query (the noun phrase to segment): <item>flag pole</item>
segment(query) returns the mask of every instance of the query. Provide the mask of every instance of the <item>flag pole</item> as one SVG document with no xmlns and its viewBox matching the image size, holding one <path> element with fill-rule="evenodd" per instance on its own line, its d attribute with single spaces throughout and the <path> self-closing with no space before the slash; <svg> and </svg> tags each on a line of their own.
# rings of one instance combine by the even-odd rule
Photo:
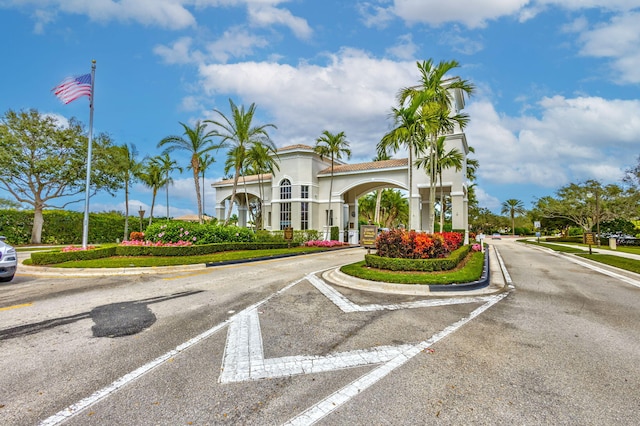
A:
<svg viewBox="0 0 640 426">
<path fill-rule="evenodd" d="M 91 75 L 90 111 L 89 130 L 87 154 L 86 180 L 85 195 L 85 202 L 83 226 L 82 248 L 86 250 L 88 241 L 89 213 L 89 202 L 91 166 L 92 158 L 92 144 L 93 122 L 94 100 L 94 87 L 95 81 L 96 59 L 92 60 Z"/>
</svg>

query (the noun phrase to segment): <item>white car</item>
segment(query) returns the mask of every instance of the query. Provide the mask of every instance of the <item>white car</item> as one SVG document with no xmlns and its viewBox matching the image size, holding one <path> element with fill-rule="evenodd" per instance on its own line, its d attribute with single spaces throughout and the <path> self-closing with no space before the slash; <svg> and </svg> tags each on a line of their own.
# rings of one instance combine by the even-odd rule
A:
<svg viewBox="0 0 640 426">
<path fill-rule="evenodd" d="M 5 237 L 0 237 L 0 282 L 8 282 L 12 280 L 16 272 L 17 266 L 17 254 L 15 248 L 5 243 Z"/>
</svg>

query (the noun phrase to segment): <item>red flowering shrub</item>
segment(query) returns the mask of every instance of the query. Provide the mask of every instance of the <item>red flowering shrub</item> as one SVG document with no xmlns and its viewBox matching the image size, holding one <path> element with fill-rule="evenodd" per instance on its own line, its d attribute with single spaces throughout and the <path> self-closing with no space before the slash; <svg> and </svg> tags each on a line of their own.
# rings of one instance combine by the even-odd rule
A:
<svg viewBox="0 0 640 426">
<path fill-rule="evenodd" d="M 423 232 L 409 231 L 398 229 L 393 229 L 382 233 L 376 239 L 376 247 L 379 256 L 394 258 L 421 259 L 443 258 L 448 256 L 451 252 L 459 248 L 462 244 L 463 238 L 461 234 L 456 232 L 452 232 L 428 234 Z"/>
</svg>

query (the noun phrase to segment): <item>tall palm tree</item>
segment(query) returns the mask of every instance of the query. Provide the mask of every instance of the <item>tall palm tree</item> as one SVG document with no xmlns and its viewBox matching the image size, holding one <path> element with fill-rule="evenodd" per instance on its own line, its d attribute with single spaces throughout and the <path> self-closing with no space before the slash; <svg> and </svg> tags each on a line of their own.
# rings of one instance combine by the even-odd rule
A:
<svg viewBox="0 0 640 426">
<path fill-rule="evenodd" d="M 131 184 L 136 181 L 141 170 L 141 163 L 136 160 L 138 153 L 134 144 L 123 144 L 118 147 L 120 156 L 118 163 L 125 191 L 125 220 L 123 241 L 127 241 L 129 236 L 129 192 Z"/>
<path fill-rule="evenodd" d="M 229 207 L 225 221 L 225 224 L 229 221 L 234 201 L 235 203 L 238 182 L 241 170 L 245 160 L 247 150 L 254 144 L 261 143 L 276 149 L 267 132 L 268 128 L 278 128 L 272 124 L 266 124 L 255 127 L 252 123 L 255 113 L 256 107 L 253 102 L 245 112 L 244 106 L 239 107 L 229 98 L 231 113 L 230 119 L 217 109 L 213 110 L 220 116 L 220 120 L 205 120 L 205 122 L 212 124 L 218 128 L 213 134 L 221 137 L 223 146 L 230 147 L 228 154 L 228 159 L 233 157 L 233 169 L 234 171 L 232 192 Z"/>
<path fill-rule="evenodd" d="M 376 192 L 376 199 L 374 217 L 373 221 L 376 223 L 379 223 L 380 215 L 380 208 L 382 193 L 382 189 L 378 189 Z M 381 161 L 389 160 L 391 157 L 386 149 L 381 151 L 378 151 L 377 155 L 373 159 L 374 162 Z"/>
<path fill-rule="evenodd" d="M 159 156 L 155 157 L 152 160 L 156 162 L 164 174 L 165 175 L 166 201 L 166 217 L 168 220 L 170 216 L 169 211 L 169 185 L 173 183 L 173 178 L 170 177 L 170 172 L 175 170 L 181 172 L 182 174 L 183 168 L 178 165 L 177 161 L 171 159 L 168 153 L 164 152 Z"/>
<path fill-rule="evenodd" d="M 263 179 L 265 173 L 269 173 L 273 174 L 275 170 L 279 170 L 279 158 L 277 152 L 273 147 L 261 144 L 253 144 L 247 152 L 245 161 L 246 163 L 246 170 L 252 174 L 257 174 L 260 197 L 258 204 L 258 211 L 256 214 L 256 225 L 258 229 L 262 229 L 263 215 L 262 216 L 263 209 L 264 191 L 262 178 Z"/>
<path fill-rule="evenodd" d="M 334 134 L 325 129 L 320 136 L 316 139 L 316 143 L 314 150 L 321 158 L 328 157 L 330 158 L 331 166 L 330 189 L 329 194 L 328 215 L 327 224 L 332 227 L 333 221 L 331 207 L 332 192 L 334 172 L 334 161 L 337 159 L 341 159 L 344 154 L 347 159 L 351 157 L 351 152 L 349 148 L 349 143 L 346 139 L 345 133 L 341 132 Z"/>
<path fill-rule="evenodd" d="M 205 205 L 205 185 L 206 187 L 205 178 L 205 172 L 212 166 L 215 161 L 215 158 L 207 153 L 200 159 L 199 163 L 200 165 L 200 169 L 202 173 L 202 196 L 203 218 L 206 214 Z"/>
<path fill-rule="evenodd" d="M 406 199 L 399 190 L 393 189 L 384 189 L 382 197 L 381 208 L 384 214 L 384 224 L 386 228 L 396 227 L 408 221 L 408 203 Z"/>
<path fill-rule="evenodd" d="M 408 204 L 409 226 L 411 226 L 411 206 L 413 183 L 413 155 L 423 153 L 426 136 L 420 123 L 420 118 L 418 112 L 420 104 L 417 100 L 411 102 L 409 106 L 404 106 L 404 100 L 398 99 L 400 106 L 397 108 L 392 108 L 392 116 L 394 120 L 394 128 L 382 137 L 377 146 L 378 155 L 391 151 L 396 152 L 404 146 L 408 152 L 408 189 L 409 197 Z"/>
<path fill-rule="evenodd" d="M 147 160 L 143 167 L 143 169 L 139 175 L 140 179 L 144 185 L 152 189 L 152 200 L 149 221 L 149 227 L 152 223 L 154 206 L 158 190 L 166 184 L 165 174 L 160 165 L 161 161 L 158 156 Z"/>
<path fill-rule="evenodd" d="M 217 134 L 213 131 L 206 131 L 206 124 L 197 121 L 193 127 L 190 127 L 186 124 L 179 122 L 185 131 L 182 136 L 176 135 L 169 136 L 163 139 L 158 143 L 158 147 L 166 146 L 165 152 L 170 153 L 175 150 L 187 151 L 191 155 L 190 162 L 190 167 L 193 172 L 194 181 L 198 207 L 199 224 L 203 222 L 202 213 L 202 202 L 200 192 L 199 174 L 200 170 L 200 158 L 206 153 L 214 149 L 218 149 L 221 145 L 213 144 L 212 138 Z"/>
<path fill-rule="evenodd" d="M 417 66 L 420 73 L 420 81 L 419 85 L 402 89 L 399 94 L 400 105 L 418 103 L 419 107 L 416 111 L 420 116 L 421 133 L 428 135 L 431 159 L 430 176 L 430 204 L 433 208 L 435 203 L 436 173 L 435 165 L 438 164 L 436 142 L 439 135 L 453 132 L 457 127 L 462 130 L 467 124 L 469 119 L 467 114 L 456 112 L 452 113 L 454 104 L 453 99 L 453 93 L 458 90 L 463 96 L 472 94 L 475 88 L 468 81 L 457 78 L 445 78 L 446 74 L 460 65 L 457 61 L 442 61 L 436 64 L 430 59 L 426 61 L 418 62 Z M 435 220 L 435 210 L 430 208 L 430 224 L 432 233 Z"/>
<path fill-rule="evenodd" d="M 437 161 L 435 168 L 438 178 L 440 186 L 440 219 L 439 226 L 440 232 L 442 232 L 444 228 L 444 216 L 446 208 L 446 203 L 444 195 L 442 174 L 444 169 L 453 168 L 457 171 L 461 171 L 463 166 L 464 158 L 463 154 L 456 148 L 453 148 L 445 152 L 446 146 L 446 137 L 441 136 L 437 139 L 436 146 L 436 155 L 434 156 L 425 157 L 416 161 L 416 167 L 420 168 L 421 167 L 431 170 L 431 166 L 430 162 L 436 157 Z"/>
<path fill-rule="evenodd" d="M 515 214 L 524 214 L 526 211 L 522 201 L 517 199 L 508 199 L 502 203 L 501 214 L 509 214 L 511 219 L 512 225 L 512 235 L 515 235 Z"/>
</svg>

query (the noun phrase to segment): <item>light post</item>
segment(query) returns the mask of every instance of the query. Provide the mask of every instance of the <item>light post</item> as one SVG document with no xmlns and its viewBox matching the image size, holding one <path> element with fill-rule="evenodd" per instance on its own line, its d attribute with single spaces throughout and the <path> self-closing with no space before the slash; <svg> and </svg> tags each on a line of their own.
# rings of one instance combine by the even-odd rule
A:
<svg viewBox="0 0 640 426">
<path fill-rule="evenodd" d="M 144 216 L 145 212 L 146 211 L 142 209 L 142 206 L 140 206 L 139 213 L 138 211 L 140 218 L 140 232 L 142 232 L 142 223 Z"/>
</svg>

